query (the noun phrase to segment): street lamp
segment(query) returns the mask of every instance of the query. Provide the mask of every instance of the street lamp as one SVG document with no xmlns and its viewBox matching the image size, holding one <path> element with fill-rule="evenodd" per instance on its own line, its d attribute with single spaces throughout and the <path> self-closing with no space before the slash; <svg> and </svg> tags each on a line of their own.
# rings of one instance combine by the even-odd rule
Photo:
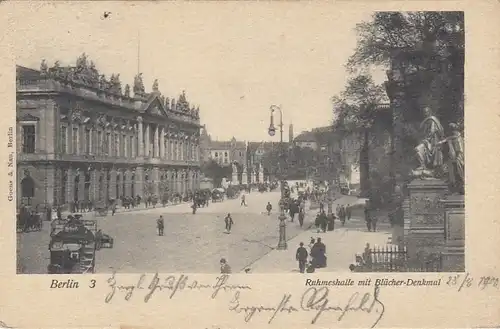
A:
<svg viewBox="0 0 500 329">
<path fill-rule="evenodd" d="M 278 218 L 280 222 L 279 225 L 279 240 L 277 250 L 287 250 L 286 229 L 286 218 L 284 208 L 284 174 L 281 165 L 279 174 L 280 176 L 280 188 L 281 196 L 279 204 L 280 209 L 280 213 Z M 280 153 L 280 157 L 283 157 L 283 117 L 281 107 L 274 105 L 273 104 L 270 108 L 271 113 L 270 118 L 270 125 L 268 129 L 268 132 L 271 137 L 275 135 L 276 131 L 274 124 L 273 115 L 274 111 L 278 110 L 280 113 L 280 121 L 279 125 L 280 131 L 280 144 L 281 148 Z"/>
</svg>

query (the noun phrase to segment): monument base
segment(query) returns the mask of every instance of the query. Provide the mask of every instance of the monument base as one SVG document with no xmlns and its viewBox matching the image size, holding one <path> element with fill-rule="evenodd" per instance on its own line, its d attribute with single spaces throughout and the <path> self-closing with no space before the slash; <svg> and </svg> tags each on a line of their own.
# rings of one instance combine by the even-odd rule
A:
<svg viewBox="0 0 500 329">
<path fill-rule="evenodd" d="M 407 249 L 410 266 L 426 271 L 439 271 L 441 266 L 440 261 L 441 255 L 444 250 L 445 241 L 444 212 L 442 201 L 448 193 L 448 187 L 445 182 L 439 179 L 415 179 L 408 185 L 409 197 L 409 208 L 407 211 L 406 222 L 409 218 L 409 225 L 405 225 L 408 229 Z"/>
<path fill-rule="evenodd" d="M 463 195 L 452 195 L 443 200 L 442 200 L 445 210 L 445 227 L 446 241 L 442 257 L 443 271 L 450 272 L 461 272 L 465 271 L 465 204 Z"/>
</svg>

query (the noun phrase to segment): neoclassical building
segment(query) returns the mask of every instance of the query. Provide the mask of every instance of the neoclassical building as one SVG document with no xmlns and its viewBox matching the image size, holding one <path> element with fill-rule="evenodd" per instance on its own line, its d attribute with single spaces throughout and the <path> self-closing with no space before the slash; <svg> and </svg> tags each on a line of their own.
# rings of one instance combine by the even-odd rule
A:
<svg viewBox="0 0 500 329">
<path fill-rule="evenodd" d="M 123 92 L 118 73 L 108 79 L 97 71 L 94 64 L 84 54 L 78 58 L 75 66 L 63 67 L 57 61 L 50 69 L 43 60 L 39 71 L 17 65 L 16 91 L 17 95 L 17 203 L 44 204 L 66 204 L 76 201 L 92 201 L 96 203 L 125 196 L 136 196 L 161 195 L 164 191 L 184 193 L 198 188 L 200 176 L 200 126 L 199 108 L 192 107 L 186 99 L 184 92 L 176 99 L 169 100 L 160 93 L 156 79 L 151 92 L 146 94 L 141 73 L 135 77 L 133 86 L 125 85 Z"/>
</svg>

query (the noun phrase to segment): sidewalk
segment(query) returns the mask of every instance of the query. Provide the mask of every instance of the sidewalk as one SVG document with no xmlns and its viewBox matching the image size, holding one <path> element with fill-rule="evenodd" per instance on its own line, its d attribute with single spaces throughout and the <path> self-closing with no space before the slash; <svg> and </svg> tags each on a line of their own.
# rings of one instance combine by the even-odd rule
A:
<svg viewBox="0 0 500 329">
<path fill-rule="evenodd" d="M 295 254 L 300 242 L 303 242 L 306 247 L 309 243 L 311 237 L 315 238 L 320 237 L 326 246 L 328 260 L 326 268 L 315 270 L 318 272 L 349 272 L 349 265 L 355 263 L 355 255 L 363 252 L 366 242 L 373 246 L 385 246 L 388 242 L 391 233 L 385 231 L 379 232 L 368 232 L 363 229 L 339 227 L 339 221 L 336 221 L 336 226 L 334 231 L 322 233 L 317 233 L 316 228 L 312 228 L 289 240 L 288 241 L 288 250 L 273 250 L 252 264 L 250 273 L 298 272 L 298 262 L 296 261 Z"/>
</svg>

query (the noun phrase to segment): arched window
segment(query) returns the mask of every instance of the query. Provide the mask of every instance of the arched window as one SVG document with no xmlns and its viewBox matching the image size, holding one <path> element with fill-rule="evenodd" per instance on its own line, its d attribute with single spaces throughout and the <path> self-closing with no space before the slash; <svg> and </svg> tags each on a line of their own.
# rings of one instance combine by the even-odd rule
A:
<svg viewBox="0 0 500 329">
<path fill-rule="evenodd" d="M 30 177 L 29 176 L 22 179 L 21 184 L 22 197 L 25 198 L 33 198 L 35 193 L 35 185 L 34 180 Z"/>
<path fill-rule="evenodd" d="M 90 199 L 90 190 L 91 180 L 91 176 L 90 172 L 87 171 L 85 174 L 84 192 L 84 199 L 85 201 L 89 201 Z"/>
</svg>

